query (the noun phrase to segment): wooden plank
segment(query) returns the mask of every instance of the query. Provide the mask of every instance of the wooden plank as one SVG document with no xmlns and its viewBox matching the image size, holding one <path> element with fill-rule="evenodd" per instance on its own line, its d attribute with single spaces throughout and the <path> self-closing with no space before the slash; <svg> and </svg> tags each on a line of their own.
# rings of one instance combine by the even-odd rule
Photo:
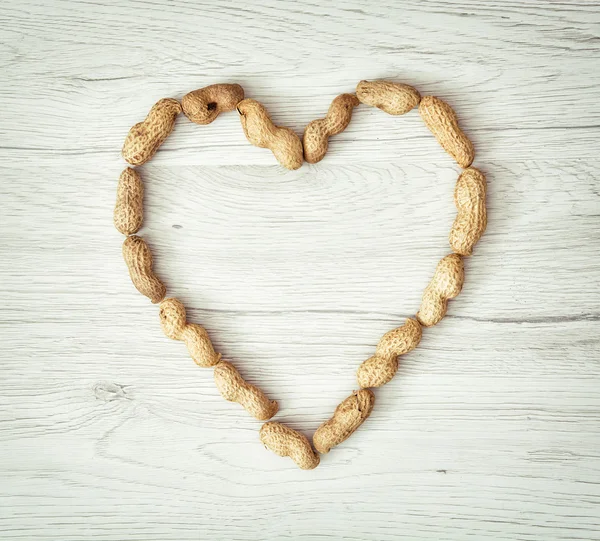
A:
<svg viewBox="0 0 600 541">
<path fill-rule="evenodd" d="M 2 51 L 6 84 L 2 92 L 4 142 L 0 147 L 2 163 L 18 164 L 33 158 L 39 164 L 73 163 L 83 159 L 102 167 L 112 162 L 130 126 L 143 119 L 152 104 L 164 96 L 180 97 L 194 88 L 228 80 L 242 83 L 247 93 L 268 105 L 277 121 L 301 133 L 308 122 L 323 115 L 335 94 L 352 91 L 360 78 L 390 78 L 416 85 L 420 91 L 439 95 L 453 104 L 483 161 L 514 159 L 595 158 L 600 115 L 595 92 L 600 82 L 600 56 L 596 42 L 600 13 L 594 4 L 568 4 L 486 2 L 485 9 L 477 3 L 438 2 L 424 7 L 421 2 L 385 3 L 379 8 L 363 2 L 347 2 L 339 7 L 318 3 L 263 2 L 248 11 L 228 2 L 170 3 L 167 10 L 158 2 L 128 3 L 87 3 L 84 10 L 68 2 L 28 1 L 4 8 L 8 22 L 1 30 L 9 45 Z M 420 162 L 442 154 L 415 111 L 400 120 L 362 106 L 347 131 L 338 137 L 327 160 L 339 164 L 360 161 L 405 162 L 411 158 Z M 234 113 L 208 127 L 195 126 L 183 119 L 157 160 L 164 164 L 272 164 L 270 152 L 248 146 Z M 140 11 L 152 18 L 152 24 L 143 24 Z M 40 60 L 40 51 L 52 51 Z"/>
<path fill-rule="evenodd" d="M 214 539 L 297 538 L 325 539 L 333 527 L 341 539 L 396 539 L 400 528 L 407 539 L 462 538 L 473 532 L 492 538 L 592 538 L 598 531 L 598 350 L 598 296 L 590 293 L 598 282 L 595 171 L 597 163 L 575 161 L 488 164 L 490 227 L 468 264 L 467 286 L 442 323 L 427 331 L 420 347 L 404 359 L 396 380 L 378 391 L 375 412 L 362 431 L 329 455 L 310 477 L 262 449 L 257 437 L 258 423 L 218 395 L 209 370 L 195 368 L 182 345 L 162 337 L 155 308 L 132 288 L 120 258 L 121 237 L 112 228 L 110 212 L 118 170 L 108 174 L 79 167 L 5 170 L 1 196 L 6 210 L 0 271 L 4 292 L 0 439 L 3 509 L 0 536 L 9 539 L 94 538 L 193 539 L 199 534 Z M 457 170 L 444 165 L 392 166 L 327 166 L 281 175 L 277 166 L 249 168 L 145 167 L 147 223 L 142 233 L 152 241 L 158 271 L 188 306 L 191 319 L 204 323 L 219 350 L 282 405 L 281 418 L 310 435 L 355 385 L 355 368 L 371 354 L 379 336 L 413 313 L 437 259 L 447 251 L 446 236 L 453 217 L 451 198 Z M 36 176 L 44 183 L 19 182 Z M 305 519 L 289 517 L 291 508 Z"/>
<path fill-rule="evenodd" d="M 0 6 L 0 298 L 0 539 L 37 541 L 124 540 L 432 540 L 600 540 L 600 399 L 599 194 L 597 183 L 600 105 L 599 9 L 595 3 L 500 1 L 320 2 L 141 1 L 136 3 L 27 0 Z M 426 330 L 420 347 L 404 357 L 395 380 L 377 391 L 375 410 L 365 426 L 308 473 L 264 450 L 258 439 L 259 423 L 219 396 L 209 370 L 195 367 L 182 345 L 162 335 L 157 309 L 133 289 L 121 258 L 122 236 L 111 226 L 115 187 L 123 164 L 118 151 L 129 126 L 141 119 L 154 101 L 215 82 L 235 80 L 268 106 L 277 121 L 301 133 L 307 122 L 323 114 L 336 93 L 352 91 L 358 79 L 381 77 L 404 81 L 452 102 L 477 149 L 476 165 L 488 174 L 489 228 L 466 265 L 466 285 L 439 326 Z M 451 199 L 458 171 L 413 112 L 402 119 L 360 107 L 347 131 L 333 139 L 325 161 L 290 173 L 275 164 L 271 152 L 248 145 L 233 113 L 204 128 L 179 118 L 175 132 L 153 162 L 141 168 L 146 187 L 144 236 L 152 246 L 159 275 L 188 308 L 189 318 L 206 326 L 218 350 L 281 405 L 279 419 L 310 435 L 355 387 L 355 369 L 372 353 L 380 336 L 414 313 L 438 260 L 449 251 L 447 236 L 456 212 Z"/>
<path fill-rule="evenodd" d="M 153 245 L 156 270 L 165 280 L 173 294 L 184 297 L 190 305 L 211 310 L 248 311 L 358 311 L 407 316 L 415 312 L 438 260 L 449 252 L 447 236 L 456 212 L 451 198 L 458 173 L 457 168 L 426 164 L 404 167 L 374 164 L 348 167 L 326 166 L 281 174 L 278 166 L 256 168 L 146 167 L 141 170 L 146 186 L 146 222 L 140 233 Z M 585 319 L 597 315 L 599 299 L 591 293 L 597 285 L 600 232 L 597 226 L 597 192 L 594 176 L 598 161 L 586 163 L 574 160 L 566 162 L 487 163 L 489 226 L 473 257 L 466 261 L 467 281 L 463 294 L 452 303 L 451 317 L 532 321 L 557 318 Z M 38 293 L 77 290 L 73 301 L 85 309 L 100 296 L 112 304 L 116 294 L 124 304 L 146 309 L 147 303 L 132 287 L 120 254 L 122 238 L 113 228 L 111 213 L 119 170 L 95 171 L 73 166 L 67 173 L 61 168 L 7 170 L 2 174 L 7 181 L 0 189 L 7 209 L 4 219 L 7 227 L 19 234 L 4 238 L 4 250 L 19 267 L 9 266 L 4 280 L 7 284 L 21 280 L 22 272 L 39 273 L 40 255 L 46 253 L 45 270 L 22 292 L 36 304 Z M 22 178 L 41 178 L 44 182 L 26 183 Z"/>
</svg>

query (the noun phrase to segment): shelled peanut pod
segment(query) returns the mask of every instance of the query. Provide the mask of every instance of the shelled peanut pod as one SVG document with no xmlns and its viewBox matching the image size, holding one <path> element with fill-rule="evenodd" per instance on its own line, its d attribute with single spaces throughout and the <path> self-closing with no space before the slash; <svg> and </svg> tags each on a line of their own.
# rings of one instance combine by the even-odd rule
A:
<svg viewBox="0 0 600 541">
<path fill-rule="evenodd" d="M 472 143 L 464 133 L 459 126 L 458 119 L 456 114 L 449 104 L 438 98 L 433 96 L 426 96 L 421 99 L 419 106 L 419 112 L 426 125 L 436 138 L 445 151 L 453 157 L 462 168 L 466 168 L 470 166 L 474 158 L 474 148 Z"/>
<path fill-rule="evenodd" d="M 154 304 L 158 303 L 165 297 L 166 291 L 166 287 L 155 274 L 153 270 L 153 259 L 150 249 L 144 240 L 140 236 L 133 235 L 126 238 L 123 244 L 122 250 L 123 256 L 128 268 L 131 280 L 138 291 L 149 298 Z"/>
<path fill-rule="evenodd" d="M 143 183 L 138 172 L 131 168 L 126 168 L 120 175 L 117 191 L 117 197 L 113 217 L 114 224 L 117 230 L 125 235 L 130 235 L 136 233 L 140 228 L 143 222 Z"/>
<path fill-rule="evenodd" d="M 133 126 L 130 130 L 125 140 L 122 150 L 122 154 L 125 160 L 132 165 L 141 165 L 150 160 L 174 128 L 176 118 L 182 110 L 181 106 L 177 100 L 170 98 L 165 98 L 160 100 L 152 107 L 145 120 Z"/>
<path fill-rule="evenodd" d="M 249 142 L 257 147 L 270 149 L 281 165 L 292 170 L 297 169 L 303 164 L 303 147 L 300 139 L 293 130 L 289 128 L 276 126 L 272 121 L 265 107 L 254 99 L 245 99 L 238 103 L 237 107 L 244 132 Z"/>
<path fill-rule="evenodd" d="M 239 102 L 244 99 L 244 89 L 238 84 L 215 84 L 191 92 L 185 95 L 182 100 L 182 105 L 183 111 L 189 120 L 197 124 L 206 125 L 214 121 L 219 114 L 223 112 L 233 111 Z"/>
<path fill-rule="evenodd" d="M 420 309 L 415 318 L 423 325 L 427 327 L 435 325 L 445 316 L 447 309 L 448 301 L 458 295 L 462 289 L 464 281 L 464 264 L 461 256 L 455 253 L 445 256 L 438 264 L 433 277 L 429 284 L 424 291 Z"/>
<path fill-rule="evenodd" d="M 160 305 L 159 315 L 162 330 L 166 336 L 174 340 L 183 341 L 187 347 L 189 353 L 195 363 L 202 367 L 211 367 L 217 364 L 220 359 L 220 354 L 216 353 L 206 330 L 200 324 L 187 323 L 186 312 L 184 305 L 177 298 L 167 298 L 162 301 Z"/>
<path fill-rule="evenodd" d="M 341 133 L 349 125 L 354 107 L 358 106 L 360 102 L 354 94 L 342 94 L 334 99 L 325 118 L 315 120 L 310 122 L 305 129 L 303 136 L 304 158 L 309 163 L 316 163 L 323 159 L 328 149 L 328 141 L 329 137 Z"/>
<path fill-rule="evenodd" d="M 280 456 L 290 458 L 302 469 L 308 470 L 313 469 L 319 465 L 320 461 L 320 457 L 313 449 L 310 442 L 304 435 L 293 429 L 281 423 L 275 422 L 267 422 L 261 427 L 259 435 L 261 441 L 265 447 Z"/>
<path fill-rule="evenodd" d="M 403 115 L 418 105 L 421 98 L 420 93 L 413 87 L 405 84 L 390 82 L 382 80 L 370 81 L 363 80 L 358 83 L 356 90 L 356 94 L 361 103 L 378 108 L 391 115 Z"/>
<path fill-rule="evenodd" d="M 417 320 L 408 318 L 404 325 L 388 332 L 379 341 L 374 355 L 362 363 L 357 372 L 357 378 L 359 385 L 363 388 L 382 386 L 390 381 L 398 371 L 398 357 L 411 351 L 419 345 L 422 335 L 422 329 Z"/>
<path fill-rule="evenodd" d="M 279 408 L 278 403 L 268 399 L 264 393 L 257 387 L 246 382 L 232 364 L 222 360 L 215 365 L 214 372 L 214 377 L 216 385 L 220 393 L 226 400 L 239 403 L 254 417 L 259 420 L 268 420 L 276 414 Z"/>
<path fill-rule="evenodd" d="M 335 447 L 350 437 L 358 428 L 370 415 L 374 405 L 375 399 L 374 393 L 368 389 L 362 389 L 355 392 L 338 405 L 332 417 L 321 425 L 316 431 L 313 436 L 313 445 L 317 451 L 324 454 L 329 452 L 331 448 Z"/>
<path fill-rule="evenodd" d="M 486 229 L 487 223 L 486 196 L 486 179 L 484 174 L 476 168 L 470 167 L 462 172 L 457 182 L 454 194 L 454 199 L 458 212 L 449 236 L 450 244 L 455 253 L 465 256 L 471 255 L 474 247 Z"/>
</svg>

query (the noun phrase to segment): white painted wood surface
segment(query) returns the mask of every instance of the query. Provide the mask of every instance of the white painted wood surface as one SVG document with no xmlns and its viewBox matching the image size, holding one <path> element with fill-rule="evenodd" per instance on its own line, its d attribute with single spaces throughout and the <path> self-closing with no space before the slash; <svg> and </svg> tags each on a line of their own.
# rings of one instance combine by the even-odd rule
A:
<svg viewBox="0 0 600 541">
<path fill-rule="evenodd" d="M 597 2 L 422 2 L 241 2 L 8 0 L 0 8 L 0 294 L 0 538 L 14 540 L 378 540 L 490 539 L 517 540 L 600 540 L 600 157 L 600 9 Z M 308 473 L 263 449 L 257 437 L 260 424 L 217 394 L 210 371 L 195 367 L 182 345 L 162 336 L 155 307 L 133 289 L 120 254 L 122 238 L 111 225 L 122 138 L 155 101 L 216 82 L 235 81 L 268 106 L 276 121 L 301 132 L 307 122 L 324 114 L 333 96 L 352 90 L 359 79 L 381 77 L 407 82 L 450 101 L 477 148 L 476 164 L 489 174 L 489 227 L 467 266 L 466 286 L 442 323 L 426 332 L 419 348 L 403 358 L 397 378 L 377 392 L 377 405 L 367 424 Z M 420 296 L 439 258 L 448 253 L 447 234 L 455 213 L 451 198 L 458 171 L 413 112 L 399 119 L 362 107 L 347 131 L 334 139 L 324 162 L 288 173 L 275 164 L 270 153 L 247 144 L 235 113 L 202 128 L 180 117 L 174 133 L 152 163 L 141 168 L 147 186 L 145 235 L 154 249 L 157 272 L 189 308 L 189 317 L 207 327 L 220 351 L 281 404 L 281 419 L 309 435 L 355 387 L 355 369 L 371 354 L 379 336 L 416 312 Z"/>
</svg>

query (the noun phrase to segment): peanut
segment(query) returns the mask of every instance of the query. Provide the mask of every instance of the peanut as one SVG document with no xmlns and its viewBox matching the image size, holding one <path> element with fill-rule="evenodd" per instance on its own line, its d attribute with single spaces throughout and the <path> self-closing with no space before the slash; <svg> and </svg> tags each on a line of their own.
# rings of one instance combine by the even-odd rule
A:
<svg viewBox="0 0 600 541">
<path fill-rule="evenodd" d="M 332 418 L 320 425 L 313 436 L 313 444 L 316 450 L 321 453 L 326 454 L 334 447 L 346 440 L 370 415 L 374 405 L 375 397 L 374 393 L 368 389 L 362 389 L 355 392 L 338 405 Z"/>
<path fill-rule="evenodd" d="M 450 254 L 442 259 L 438 264 L 432 279 L 424 292 L 420 309 L 416 316 L 417 320 L 424 326 L 428 327 L 436 324 L 446 315 L 448 300 L 456 297 L 460 292 L 462 288 L 464 280 L 464 264 L 461 256 L 457 254 Z"/>
<path fill-rule="evenodd" d="M 486 199 L 486 182 L 485 175 L 476 168 L 471 167 L 464 170 L 458 179 L 454 194 L 454 199 L 458 212 L 449 236 L 450 244 L 455 253 L 465 256 L 471 255 L 474 247 L 486 229 L 487 222 Z"/>
<path fill-rule="evenodd" d="M 313 449 L 308 439 L 302 434 L 292 429 L 281 423 L 275 422 L 268 422 L 263 425 L 260 430 L 260 439 L 266 448 L 283 457 L 290 457 L 302 469 L 308 470 L 317 467 L 320 462 L 320 457 Z"/>
<path fill-rule="evenodd" d="M 183 341 L 186 345 L 189 353 L 195 363 L 202 367 L 208 367 L 216 365 L 220 359 L 220 355 L 215 352 L 213 346 L 206 330 L 200 325 L 187 323 L 185 306 L 177 299 L 173 298 L 168 298 L 161 301 L 159 314 L 161 326 L 165 335 L 171 339 Z"/>
<path fill-rule="evenodd" d="M 141 227 L 143 220 L 143 184 L 140 176 L 138 172 L 131 168 L 126 168 L 120 175 L 117 191 L 117 198 L 113 216 L 116 229 L 124 235 L 130 235 L 136 233 Z"/>
<path fill-rule="evenodd" d="M 307 162 L 312 163 L 316 163 L 323 159 L 328 149 L 328 138 L 344 131 L 349 124 L 352 116 L 353 108 L 359 105 L 360 102 L 354 94 L 342 94 L 334 99 L 325 118 L 312 121 L 308 124 L 303 135 L 304 157 Z"/>
<path fill-rule="evenodd" d="M 155 304 L 161 301 L 165 296 L 166 292 L 166 288 L 154 273 L 152 268 L 153 262 L 151 251 L 145 241 L 139 236 L 133 235 L 126 238 L 123 244 L 122 250 L 124 259 L 127 265 L 132 282 L 139 292 L 148 297 Z"/>
<path fill-rule="evenodd" d="M 444 149 L 454 158 L 461 167 L 466 168 L 470 166 L 474 158 L 474 148 L 471 142 L 460 128 L 458 124 L 458 120 L 455 112 L 447 103 L 440 99 L 432 96 L 427 96 L 422 98 L 419 107 L 419 112 L 424 122 Z"/>
<path fill-rule="evenodd" d="M 391 115 L 401 115 L 406 113 L 418 105 L 421 98 L 419 92 L 414 88 L 406 84 L 396 83 L 380 80 L 370 82 L 363 79 L 357 86 L 356 93 L 359 100 L 364 104 L 376 107 Z"/>
<path fill-rule="evenodd" d="M 181 106 L 177 100 L 169 98 L 164 98 L 157 102 L 151 109 L 146 118 L 143 122 L 136 124 L 131 128 L 125 140 L 122 150 L 122 155 L 127 162 L 133 165 L 141 165 L 150 160 L 160 146 L 166 139 L 173 129 L 176 118 L 181 111 Z"/>
<path fill-rule="evenodd" d="M 303 162 L 303 149 L 301 140 L 291 128 L 279 127 L 274 124 L 264 106 L 253 99 L 245 99 L 238 103 L 237 108 L 245 135 L 250 143 L 261 148 L 267 148 L 271 150 L 278 161 L 285 167 L 292 170 L 299 168 Z"/>
<path fill-rule="evenodd" d="M 215 84 L 191 92 L 185 95 L 182 100 L 182 106 L 184 114 L 193 122 L 198 124 L 205 125 L 209 124 L 214 121 L 220 113 L 234 110 L 239 102 L 244 99 L 244 90 L 239 84 Z"/>
<path fill-rule="evenodd" d="M 359 384 L 362 388 L 382 386 L 391 380 L 398 370 L 398 357 L 414 349 L 420 342 L 422 335 L 422 330 L 420 325 L 416 320 L 408 318 L 404 325 L 390 331 L 383 335 L 378 344 L 374 355 L 362 363 L 357 372 L 357 379 Z"/>
<path fill-rule="evenodd" d="M 214 373 L 214 377 L 216 385 L 220 393 L 226 400 L 239 403 L 253 416 L 259 420 L 267 420 L 274 416 L 278 411 L 279 407 L 277 402 L 269 400 L 263 392 L 255 386 L 248 384 L 241 376 L 237 370 L 231 363 L 222 360 L 215 366 Z"/>
</svg>

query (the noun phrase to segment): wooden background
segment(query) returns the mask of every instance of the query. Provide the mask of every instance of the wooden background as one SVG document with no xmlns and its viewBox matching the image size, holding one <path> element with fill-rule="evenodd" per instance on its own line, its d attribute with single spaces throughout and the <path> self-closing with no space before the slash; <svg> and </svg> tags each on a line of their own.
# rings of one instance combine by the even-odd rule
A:
<svg viewBox="0 0 600 541">
<path fill-rule="evenodd" d="M 600 540 L 600 144 L 600 8 L 597 2 L 323 1 L 115 1 L 9 0 L 0 6 L 0 375 L 0 538 L 14 540 L 322 540 Z M 268 107 L 276 121 L 301 133 L 307 122 L 323 115 L 335 94 L 352 91 L 360 78 L 403 81 L 451 102 L 477 149 L 476 163 L 489 177 L 489 229 L 466 265 L 467 283 L 442 323 L 426 332 L 419 348 L 403 358 L 395 381 L 378 390 L 375 411 L 364 427 L 308 473 L 265 450 L 258 440 L 259 423 L 217 394 L 210 371 L 195 367 L 181 343 L 170 341 L 161 332 L 156 308 L 134 290 L 121 257 L 122 237 L 112 227 L 115 187 L 124 163 L 119 154 L 126 133 L 160 97 L 174 97 L 215 82 L 237 82 Z M 413 314 L 438 260 L 449 251 L 447 235 L 456 211 L 451 200 L 458 170 L 413 112 L 400 119 L 361 106 L 347 131 L 333 139 L 325 161 L 293 172 L 283 170 L 268 151 L 249 146 L 234 112 L 203 128 L 180 117 L 174 133 L 152 163 L 141 169 L 147 186 L 145 235 L 154 250 L 157 272 L 189 309 L 189 318 L 206 326 L 219 350 L 282 405 L 278 418 L 309 435 L 355 387 L 355 369 L 372 353 L 379 336 Z"/>
</svg>

